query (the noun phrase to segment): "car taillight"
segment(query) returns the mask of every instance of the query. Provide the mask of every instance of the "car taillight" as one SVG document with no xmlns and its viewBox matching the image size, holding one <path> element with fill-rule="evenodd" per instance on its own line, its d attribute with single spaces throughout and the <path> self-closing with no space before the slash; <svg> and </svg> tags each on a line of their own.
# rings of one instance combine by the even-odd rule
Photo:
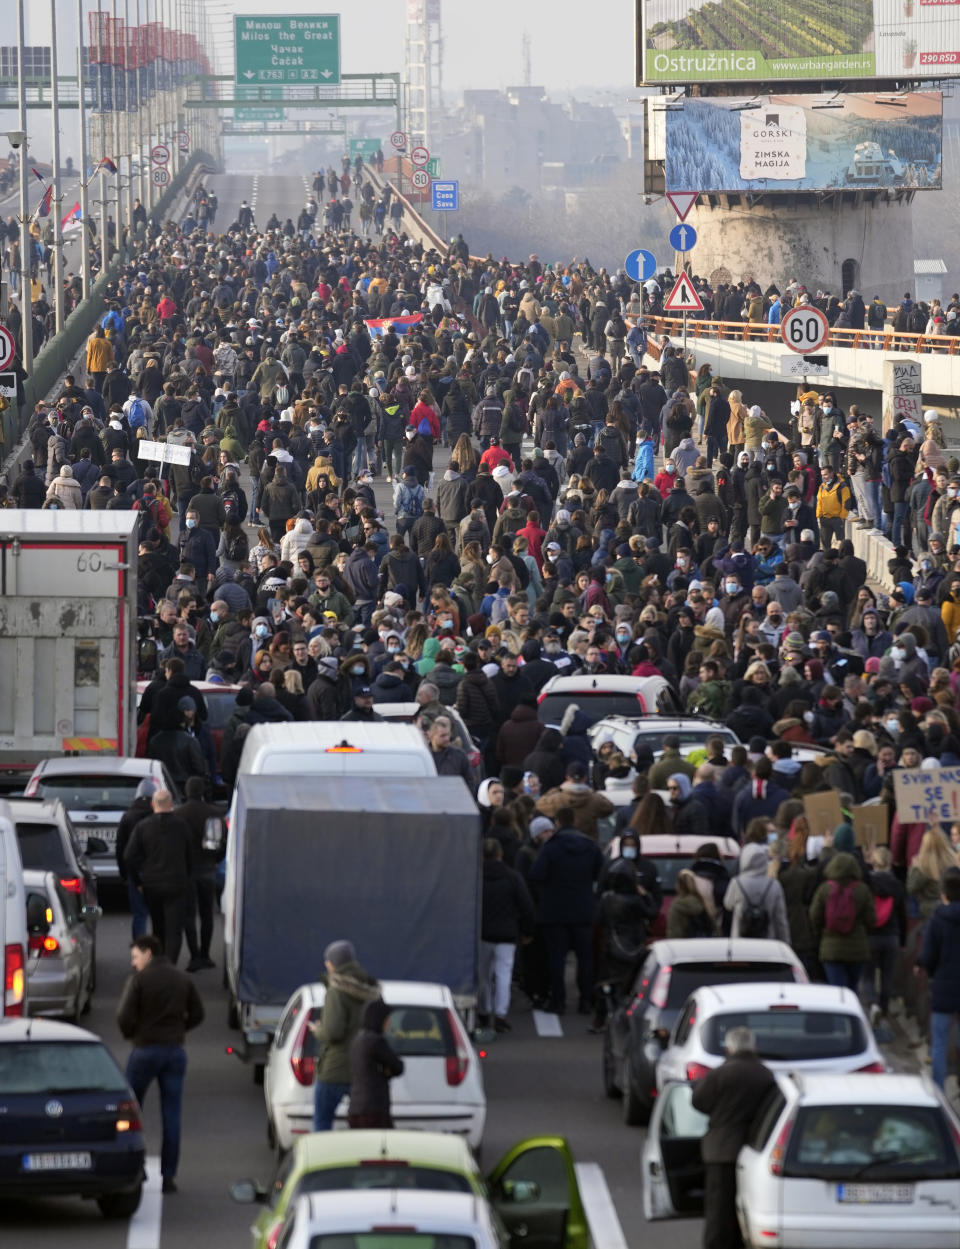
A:
<svg viewBox="0 0 960 1249">
<path fill-rule="evenodd" d="M 687 1081 L 692 1082 L 698 1081 L 710 1073 L 711 1068 L 701 1063 L 695 1062 L 691 1062 L 686 1065 L 686 1077 Z"/>
<path fill-rule="evenodd" d="M 83 893 L 83 881 L 79 878 L 74 877 L 72 878 L 60 878 L 60 885 L 67 891 L 79 895 Z"/>
<path fill-rule="evenodd" d="M 291 1053 L 290 1064 L 292 1072 L 298 1083 L 304 1086 L 309 1086 L 313 1084 L 315 1071 L 315 1060 L 313 1056 L 304 1055 L 309 1019 L 305 1018 L 300 1027 Z"/>
<path fill-rule="evenodd" d="M 771 1174 L 778 1176 L 783 1175 L 783 1165 L 789 1139 L 794 1124 L 794 1117 L 792 1113 L 784 1124 L 771 1151 L 769 1167 Z"/>
<path fill-rule="evenodd" d="M 466 1046 L 461 1027 L 454 1011 L 448 1010 L 447 1015 L 448 1022 L 453 1038 L 455 1049 L 455 1054 L 446 1056 L 446 1080 L 448 1085 L 455 1087 L 461 1084 L 466 1076 L 469 1064 L 469 1053 Z"/>
<path fill-rule="evenodd" d="M 855 1070 L 860 1073 L 885 1073 L 887 1070 L 885 1063 L 881 1061 L 877 1061 L 857 1069 Z"/>
<path fill-rule="evenodd" d="M 657 974 L 650 992 L 651 1003 L 661 1010 L 666 1007 L 669 988 L 672 971 L 672 967 L 668 965 L 660 969 Z"/>
<path fill-rule="evenodd" d="M 282 1228 L 282 1222 L 277 1222 L 270 1231 L 266 1243 L 267 1249 L 276 1249 L 276 1247 L 280 1232 Z"/>
<path fill-rule="evenodd" d="M 5 946 L 4 957 L 4 993 L 3 1014 L 8 1017 L 22 1017 L 24 1010 L 25 984 L 25 955 L 23 947 L 19 944 L 10 944 Z"/>
<path fill-rule="evenodd" d="M 35 796 L 39 787 L 39 778 L 32 778 L 28 783 L 24 791 L 24 797 L 31 798 Z"/>
<path fill-rule="evenodd" d="M 137 1132 L 142 1131 L 141 1113 L 139 1104 L 135 1101 L 123 1101 L 117 1105 L 117 1118 L 115 1126 L 116 1133 Z"/>
<path fill-rule="evenodd" d="M 29 938 L 29 951 L 32 953 L 38 953 L 41 957 L 54 954 L 58 952 L 60 947 L 56 937 L 35 935 Z"/>
<path fill-rule="evenodd" d="M 546 693 L 541 692 L 537 698 L 537 705 L 541 704 L 546 698 Z"/>
</svg>

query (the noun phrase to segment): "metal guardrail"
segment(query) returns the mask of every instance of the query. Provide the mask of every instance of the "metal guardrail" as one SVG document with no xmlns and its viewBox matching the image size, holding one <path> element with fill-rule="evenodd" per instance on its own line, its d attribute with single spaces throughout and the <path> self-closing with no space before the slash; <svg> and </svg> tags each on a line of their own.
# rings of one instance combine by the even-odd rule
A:
<svg viewBox="0 0 960 1249">
<path fill-rule="evenodd" d="M 826 346 L 854 349 L 894 351 L 951 356 L 960 355 L 960 336 L 917 334 L 886 329 L 882 330 L 837 328 L 830 329 Z M 688 316 L 685 327 L 687 339 L 707 338 L 728 341 L 781 344 L 780 326 L 763 323 L 717 321 L 698 319 Z M 644 318 L 648 329 L 653 328 L 656 333 L 680 337 L 684 332 L 684 319 L 677 317 L 648 316 Z"/>
</svg>

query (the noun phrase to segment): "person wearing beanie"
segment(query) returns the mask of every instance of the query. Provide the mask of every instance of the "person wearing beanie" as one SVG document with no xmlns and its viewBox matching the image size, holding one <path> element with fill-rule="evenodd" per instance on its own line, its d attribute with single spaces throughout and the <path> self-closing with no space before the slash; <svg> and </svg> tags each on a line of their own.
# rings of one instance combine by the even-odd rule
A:
<svg viewBox="0 0 960 1249">
<path fill-rule="evenodd" d="M 59 470 L 59 474 L 51 483 L 48 489 L 44 505 L 47 509 L 52 506 L 70 510 L 80 510 L 84 507 L 81 485 L 74 479 L 72 467 L 68 464 L 63 464 Z"/>
<path fill-rule="evenodd" d="M 337 1107 L 350 1090 L 351 1081 L 350 1058 L 351 1046 L 360 1029 L 364 1008 L 381 997 L 379 984 L 359 963 L 352 943 L 344 938 L 330 943 L 324 951 L 326 993 L 321 1020 L 309 1026 L 323 1048 L 318 1060 L 314 1099 L 313 1131 L 332 1130 Z"/>
</svg>

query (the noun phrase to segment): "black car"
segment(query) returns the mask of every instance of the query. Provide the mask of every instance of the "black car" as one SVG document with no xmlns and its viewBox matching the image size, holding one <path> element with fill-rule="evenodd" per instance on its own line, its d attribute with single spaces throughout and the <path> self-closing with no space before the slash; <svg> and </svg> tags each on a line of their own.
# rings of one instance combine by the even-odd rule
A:
<svg viewBox="0 0 960 1249">
<path fill-rule="evenodd" d="M 807 977 L 801 963 L 787 944 L 775 940 L 718 938 L 664 939 L 652 944 L 631 990 L 609 1014 L 603 1049 L 603 1079 L 606 1094 L 612 1098 L 622 1097 L 624 1120 L 629 1126 L 647 1122 L 657 1095 L 656 1066 L 674 1024 L 690 994 L 701 985 L 753 982 L 807 982 Z"/>
<path fill-rule="evenodd" d="M 0 1199 L 76 1195 L 95 1199 L 105 1218 L 129 1218 L 139 1206 L 143 1179 L 145 1149 L 138 1102 L 114 1058 L 98 1036 L 74 1026 L 45 1020 L 5 1018 L 0 1023 Z"/>
</svg>

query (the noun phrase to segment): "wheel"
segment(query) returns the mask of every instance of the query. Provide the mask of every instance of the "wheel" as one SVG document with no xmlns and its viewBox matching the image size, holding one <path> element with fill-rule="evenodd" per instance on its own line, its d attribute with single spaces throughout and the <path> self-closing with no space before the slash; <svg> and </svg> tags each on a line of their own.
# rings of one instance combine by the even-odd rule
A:
<svg viewBox="0 0 960 1249">
<path fill-rule="evenodd" d="M 254 1063 L 253 1068 L 253 1082 L 255 1086 L 262 1087 L 264 1082 L 265 1067 L 265 1063 Z"/>
<path fill-rule="evenodd" d="M 621 1098 L 622 1093 L 615 1079 L 615 1062 L 613 1054 L 609 1028 L 604 1033 L 602 1064 L 604 1090 L 607 1097 L 613 1099 Z"/>
<path fill-rule="evenodd" d="M 622 1111 L 624 1123 L 629 1126 L 638 1126 L 646 1123 L 648 1116 L 648 1110 L 637 1094 L 635 1087 L 630 1077 L 628 1064 L 625 1060 L 621 1078 L 622 1096 Z"/>
<path fill-rule="evenodd" d="M 142 1185 L 138 1184 L 133 1191 L 104 1194 L 97 1198 L 97 1204 L 104 1218 L 111 1219 L 129 1218 L 136 1212 L 141 1200 Z"/>
</svg>

